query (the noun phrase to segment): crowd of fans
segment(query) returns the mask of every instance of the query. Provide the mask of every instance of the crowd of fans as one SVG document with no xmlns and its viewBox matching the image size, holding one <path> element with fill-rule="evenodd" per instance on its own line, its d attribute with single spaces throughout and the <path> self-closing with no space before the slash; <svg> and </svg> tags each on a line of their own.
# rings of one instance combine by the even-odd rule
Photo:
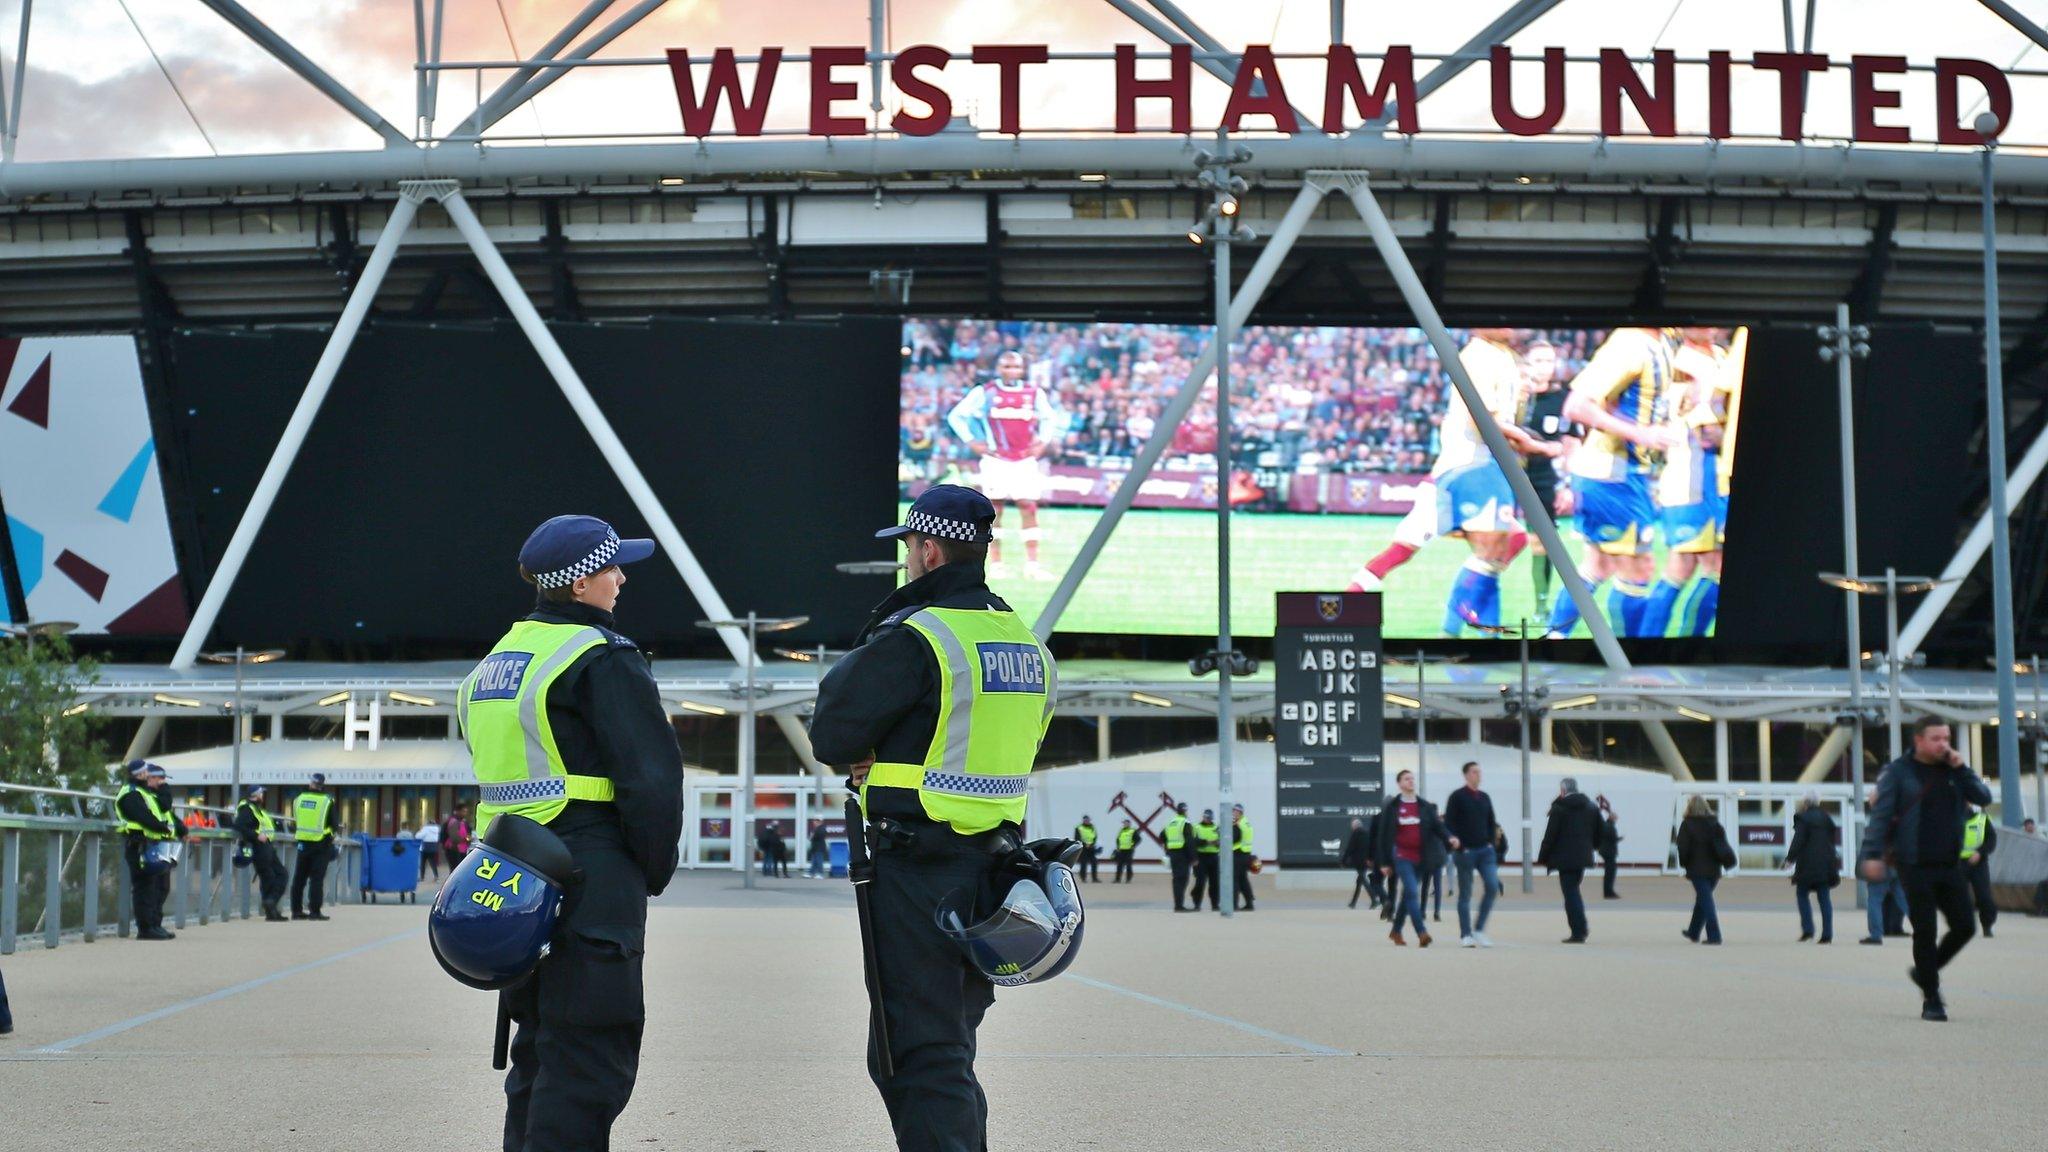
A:
<svg viewBox="0 0 2048 1152">
<path fill-rule="evenodd" d="M 1045 389 L 1066 420 L 1050 461 L 1101 468 L 1135 456 L 1200 353 L 1210 330 L 1194 326 L 1072 322 L 910 320 L 904 325 L 900 453 L 903 463 L 926 476 L 972 458 L 967 446 L 946 428 L 946 415 L 975 385 L 994 379 L 997 355 L 1012 350 L 1024 354 L 1030 381 Z M 1233 348 L 1231 378 L 1233 449 L 1245 464 L 1286 471 L 1426 473 L 1434 460 L 1449 382 L 1427 337 L 1415 328 L 1248 327 Z M 1217 446 L 1217 421 L 1212 388 L 1201 397 L 1176 435 L 1168 457 L 1199 469 Z M 1570 379 L 1598 344 L 1599 331 L 1567 330 L 1541 333 L 1558 347 L 1561 379 Z"/>
</svg>

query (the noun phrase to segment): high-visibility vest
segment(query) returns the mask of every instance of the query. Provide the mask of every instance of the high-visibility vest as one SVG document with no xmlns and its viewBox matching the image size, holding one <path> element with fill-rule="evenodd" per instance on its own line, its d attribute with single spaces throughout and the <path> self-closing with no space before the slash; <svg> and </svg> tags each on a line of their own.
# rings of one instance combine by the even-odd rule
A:
<svg viewBox="0 0 2048 1152">
<path fill-rule="evenodd" d="M 1175 814 L 1166 824 L 1163 831 L 1163 838 L 1166 849 L 1173 852 L 1181 851 L 1185 847 L 1187 830 L 1189 823 L 1184 815 Z"/>
<path fill-rule="evenodd" d="M 1252 853 L 1252 825 L 1248 818 L 1240 817 L 1236 822 L 1236 842 L 1234 849 L 1237 853 L 1248 854 Z"/>
<path fill-rule="evenodd" d="M 1092 824 L 1083 824 L 1076 827 L 1076 838 L 1085 846 L 1092 846 L 1096 844 L 1098 837 L 1097 829 Z"/>
<path fill-rule="evenodd" d="M 1986 838 L 1986 830 L 1988 823 L 1988 816 L 1981 810 L 1969 816 L 1964 825 L 1960 857 L 1965 859 L 1979 852 Z"/>
<path fill-rule="evenodd" d="M 331 834 L 329 823 L 333 799 L 329 793 L 308 791 L 300 793 L 294 800 L 292 810 L 294 821 L 294 839 L 300 842 L 313 842 L 327 839 Z"/>
<path fill-rule="evenodd" d="M 265 809 L 244 798 L 237 807 L 251 811 L 257 826 L 257 832 L 259 836 L 271 836 L 274 832 L 275 824 L 273 816 Z"/>
<path fill-rule="evenodd" d="M 486 829 L 498 814 L 512 813 L 546 824 L 561 813 L 571 800 L 611 802 L 615 795 L 611 778 L 570 773 L 552 731 L 547 702 L 551 686 L 586 652 L 609 643 L 607 635 L 596 627 L 523 620 L 515 624 L 465 680 L 458 696 L 458 714 L 480 790 L 476 824 Z"/>
<path fill-rule="evenodd" d="M 1118 831 L 1116 846 L 1119 851 L 1128 851 L 1135 847 L 1137 839 L 1137 831 L 1133 828 L 1123 828 Z"/>
<path fill-rule="evenodd" d="M 169 815 L 159 801 L 154 792 L 149 789 L 130 784 L 125 786 L 117 796 L 117 816 L 119 796 L 132 792 L 140 795 L 153 816 L 167 825 L 174 826 Z M 121 815 L 121 828 L 124 833 L 136 834 L 150 840 L 172 840 L 176 834 L 163 832 L 146 827 Z"/>
<path fill-rule="evenodd" d="M 1197 854 L 1219 854 L 1220 827 L 1212 823 L 1199 823 L 1193 826 L 1193 833 L 1197 843 Z"/>
<path fill-rule="evenodd" d="M 938 713 L 932 740 L 921 763 L 876 762 L 869 770 L 861 797 L 865 810 L 870 789 L 881 788 L 914 790 L 925 815 L 963 835 L 976 835 L 1006 823 L 1023 824 L 1029 774 L 1054 711 L 1057 672 L 1050 654 L 1014 612 L 926 607 L 902 622 L 932 648 L 939 672 Z"/>
</svg>

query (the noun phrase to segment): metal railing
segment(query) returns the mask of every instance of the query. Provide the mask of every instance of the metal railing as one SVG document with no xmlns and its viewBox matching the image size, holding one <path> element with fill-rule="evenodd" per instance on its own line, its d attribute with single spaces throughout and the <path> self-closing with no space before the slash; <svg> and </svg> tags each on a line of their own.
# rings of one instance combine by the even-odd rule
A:
<svg viewBox="0 0 2048 1152">
<path fill-rule="evenodd" d="M 104 932 L 127 938 L 132 932 L 132 897 L 119 820 L 114 817 L 114 797 L 96 792 L 0 783 L 0 808 L 28 807 L 28 812 L 0 810 L 0 955 L 14 954 L 22 937 L 41 935 L 45 948 L 56 948 L 67 936 L 92 943 Z M 254 869 L 232 867 L 237 838 L 228 827 L 192 830 L 186 838 L 183 857 L 174 871 L 164 917 L 173 928 L 252 916 Z M 325 878 L 326 902 L 336 903 L 358 894 L 361 844 L 336 837 L 338 853 Z M 296 841 L 281 840 L 276 843 L 281 864 L 294 869 L 299 849 Z M 231 824 L 233 812 L 202 806 L 184 806 L 223 817 Z M 288 829 L 292 820 L 278 816 L 277 826 Z"/>
</svg>

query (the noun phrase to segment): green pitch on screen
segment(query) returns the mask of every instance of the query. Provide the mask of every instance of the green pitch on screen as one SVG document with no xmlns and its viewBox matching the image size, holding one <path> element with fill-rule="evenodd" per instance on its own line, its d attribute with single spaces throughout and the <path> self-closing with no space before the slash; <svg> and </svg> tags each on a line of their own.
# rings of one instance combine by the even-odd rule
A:
<svg viewBox="0 0 2048 1152">
<path fill-rule="evenodd" d="M 1216 621 L 1216 522 L 1213 512 L 1135 508 L 1126 514 L 1059 622 L 1060 632 L 1212 635 Z M 1272 634 L 1274 591 L 1342 590 L 1358 567 L 1389 544 L 1398 516 L 1239 513 L 1232 516 L 1233 631 L 1251 636 Z M 1434 540 L 1384 582 L 1385 635 L 1388 639 L 1441 637 L 1450 582 L 1471 552 L 1461 539 Z M 1023 544 L 1011 537 L 1002 542 L 1003 575 L 990 579 L 991 587 L 1028 621 L 1035 621 L 1101 513 L 1093 508 L 1041 507 L 1041 561 L 1054 579 L 1025 579 Z M 1502 576 L 1502 623 L 1534 615 L 1533 551 L 1526 550 Z M 1013 531 L 1019 526 L 1015 508 L 1004 508 L 1003 526 Z M 1552 573 L 1551 601 L 1563 596 L 1562 582 Z M 1566 521 L 1561 527 L 1570 546 L 1580 548 Z"/>
</svg>

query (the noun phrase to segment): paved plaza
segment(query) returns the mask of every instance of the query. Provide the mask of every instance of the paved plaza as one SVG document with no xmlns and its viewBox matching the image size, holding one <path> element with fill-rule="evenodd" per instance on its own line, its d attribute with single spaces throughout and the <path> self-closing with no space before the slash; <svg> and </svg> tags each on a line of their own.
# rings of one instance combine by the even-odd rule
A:
<svg viewBox="0 0 2048 1152">
<path fill-rule="evenodd" d="M 1861 917 L 1845 908 L 1834 946 L 1799 945 L 1789 886 L 1779 878 L 1724 883 L 1725 947 L 1710 950 L 1679 939 L 1689 893 L 1680 880 L 1624 879 L 1625 901 L 1592 903 L 1593 944 L 1566 948 L 1552 880 L 1525 898 L 1510 875 L 1489 951 L 1457 950 L 1453 907 L 1435 948 L 1393 948 L 1375 917 L 1343 908 L 1344 892 L 1267 889 L 1255 914 L 1175 916 L 1164 905 L 1164 878 L 1150 874 L 1133 888 L 1087 885 L 1092 911 L 1082 959 L 1050 985 L 1001 993 L 982 1033 L 979 1069 L 992 1103 L 992 1146 L 999 1149 L 1271 1149 L 2038 1148 L 2048 1123 L 2048 923 L 2007 914 L 1994 941 L 1976 941 L 1950 973 L 1951 1025 L 1921 1023 L 1904 941 L 1859 948 Z M 165 945 L 106 938 L 1 959 L 19 1030 L 0 1042 L 0 1143 L 16 1149 L 495 1148 L 502 1095 L 488 1061 L 494 1003 L 441 975 L 426 949 L 421 905 L 341 906 L 330 923 L 196 925 Z M 637 1095 L 615 1130 L 615 1149 L 805 1152 L 887 1149 L 889 1132 L 862 1063 L 864 1008 L 853 905 L 844 882 L 786 880 L 746 893 L 732 874 L 680 876 L 649 920 L 649 1020 Z"/>
</svg>

